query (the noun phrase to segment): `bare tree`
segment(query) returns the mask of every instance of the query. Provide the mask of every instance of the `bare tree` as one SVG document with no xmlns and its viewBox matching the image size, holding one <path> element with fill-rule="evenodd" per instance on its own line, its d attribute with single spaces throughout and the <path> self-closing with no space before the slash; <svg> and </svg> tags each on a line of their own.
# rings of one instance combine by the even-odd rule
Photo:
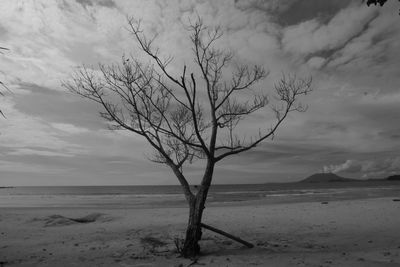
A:
<svg viewBox="0 0 400 267">
<path fill-rule="evenodd" d="M 276 104 L 272 105 L 266 95 L 253 93 L 252 87 L 267 76 L 266 70 L 259 66 L 235 65 L 235 69 L 227 78 L 225 74 L 233 64 L 233 54 L 226 49 L 217 49 L 216 44 L 224 32 L 218 27 L 206 27 L 200 18 L 187 27 L 190 37 L 196 72 L 190 72 L 185 64 L 178 78 L 169 71 L 168 66 L 172 58 L 163 59 L 153 43 L 154 38 L 147 38 L 141 28 L 140 22 L 129 19 L 129 29 L 143 52 L 149 56 L 153 64 L 145 64 L 133 57 L 123 57 L 121 64 L 102 66 L 95 70 L 83 66 L 72 75 L 72 79 L 64 84 L 70 91 L 96 102 L 104 108 L 100 115 L 111 122 L 113 129 L 125 129 L 143 137 L 155 150 L 153 161 L 168 165 L 179 181 L 189 206 L 189 218 L 184 242 L 180 252 L 186 257 L 196 256 L 200 250 L 198 242 L 201 238 L 202 215 L 216 164 L 226 158 L 249 150 L 257 146 L 262 141 L 272 137 L 291 111 L 305 111 L 305 107 L 297 102 L 299 96 L 308 94 L 311 90 L 311 79 L 298 79 L 294 76 L 283 77 L 275 86 Z M 270 107 L 274 115 L 274 122 L 256 135 L 250 138 L 239 138 L 237 130 L 243 119 L 265 107 Z M 205 169 L 197 191 L 192 190 L 183 172 L 184 164 L 199 158 L 205 160 Z M 243 101 L 241 92 L 251 93 L 251 98 Z"/>
</svg>

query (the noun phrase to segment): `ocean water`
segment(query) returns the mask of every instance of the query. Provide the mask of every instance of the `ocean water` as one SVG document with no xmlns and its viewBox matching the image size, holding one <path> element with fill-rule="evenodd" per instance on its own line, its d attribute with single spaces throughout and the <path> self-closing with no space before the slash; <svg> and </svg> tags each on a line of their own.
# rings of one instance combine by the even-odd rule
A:
<svg viewBox="0 0 400 267">
<path fill-rule="evenodd" d="M 40 207 L 44 206 L 59 207 L 63 206 L 84 207 L 132 207 L 175 206 L 185 205 L 185 200 L 180 185 L 169 185 L 167 186 L 77 186 L 17 187 L 0 189 L 0 207 Z M 351 199 L 385 197 L 400 197 L 400 181 L 370 181 L 368 182 L 343 182 L 321 183 L 282 183 L 260 184 L 246 184 L 212 185 L 209 195 L 208 202 L 215 205 L 260 200 L 269 203 L 303 202 L 312 201 L 329 201 Z"/>
</svg>

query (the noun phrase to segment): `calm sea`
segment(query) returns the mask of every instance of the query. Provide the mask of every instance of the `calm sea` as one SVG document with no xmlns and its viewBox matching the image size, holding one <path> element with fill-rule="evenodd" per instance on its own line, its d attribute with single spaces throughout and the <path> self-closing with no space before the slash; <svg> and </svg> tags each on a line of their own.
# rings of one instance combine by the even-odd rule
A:
<svg viewBox="0 0 400 267">
<path fill-rule="evenodd" d="M 0 207 L 27 206 L 39 206 L 48 205 L 59 206 L 68 205 L 77 206 L 81 205 L 92 206 L 100 205 L 113 206 L 123 205 L 128 206 L 165 205 L 181 205 L 185 202 L 181 187 L 176 185 L 167 186 L 60 186 L 0 188 Z M 344 182 L 322 183 L 288 183 L 252 184 L 212 185 L 209 195 L 209 203 L 224 203 L 241 202 L 251 200 L 261 200 L 274 203 L 318 201 L 328 201 L 359 198 L 392 197 L 400 197 L 400 181 L 371 181 L 369 182 Z"/>
</svg>

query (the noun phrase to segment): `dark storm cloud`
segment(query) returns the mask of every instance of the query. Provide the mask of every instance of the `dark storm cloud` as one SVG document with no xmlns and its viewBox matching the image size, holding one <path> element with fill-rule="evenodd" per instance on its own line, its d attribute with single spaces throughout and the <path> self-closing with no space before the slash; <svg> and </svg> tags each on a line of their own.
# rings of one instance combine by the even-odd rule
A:
<svg viewBox="0 0 400 267">
<path fill-rule="evenodd" d="M 113 0 L 75 0 L 83 6 L 85 7 L 90 6 L 97 5 L 112 8 L 117 6 Z"/>
<path fill-rule="evenodd" d="M 351 0 L 322 1 L 319 0 L 309 0 L 305 1 L 292 1 L 292 4 L 286 9 L 282 12 L 278 14 L 278 23 L 285 26 L 295 25 L 309 20 L 316 19 L 323 23 L 325 23 L 331 19 L 339 11 L 344 8 L 348 6 Z"/>
</svg>

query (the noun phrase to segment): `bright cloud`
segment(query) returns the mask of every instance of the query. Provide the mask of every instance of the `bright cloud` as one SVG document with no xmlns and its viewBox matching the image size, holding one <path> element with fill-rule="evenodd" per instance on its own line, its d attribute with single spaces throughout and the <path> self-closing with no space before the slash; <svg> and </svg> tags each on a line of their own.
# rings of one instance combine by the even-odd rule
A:
<svg viewBox="0 0 400 267">
<path fill-rule="evenodd" d="M 52 123 L 51 125 L 52 127 L 57 129 L 63 132 L 65 132 L 69 134 L 76 134 L 85 133 L 89 131 L 88 129 L 82 127 L 78 127 L 71 124 L 63 123 Z"/>
<path fill-rule="evenodd" d="M 361 161 L 357 160 L 346 160 L 343 164 L 324 166 L 323 169 L 324 173 L 362 173 L 363 178 L 380 178 L 400 173 L 400 157 L 390 157 L 386 158 L 371 160 L 365 160 Z"/>
<path fill-rule="evenodd" d="M 368 24 L 372 20 L 377 16 L 377 11 L 363 6 L 354 6 L 342 10 L 325 25 L 320 23 L 318 19 L 315 19 L 298 24 L 300 25 L 291 26 L 285 29 L 282 41 L 284 49 L 295 54 L 310 54 L 326 50 L 330 50 L 337 49 L 344 45 L 353 38 L 360 34 Z"/>
<path fill-rule="evenodd" d="M 348 172 L 352 173 L 354 172 L 358 172 L 362 170 L 362 165 L 359 161 L 353 160 L 346 160 L 343 164 L 335 165 L 324 166 L 323 169 L 324 173 L 331 173 Z"/>
</svg>

